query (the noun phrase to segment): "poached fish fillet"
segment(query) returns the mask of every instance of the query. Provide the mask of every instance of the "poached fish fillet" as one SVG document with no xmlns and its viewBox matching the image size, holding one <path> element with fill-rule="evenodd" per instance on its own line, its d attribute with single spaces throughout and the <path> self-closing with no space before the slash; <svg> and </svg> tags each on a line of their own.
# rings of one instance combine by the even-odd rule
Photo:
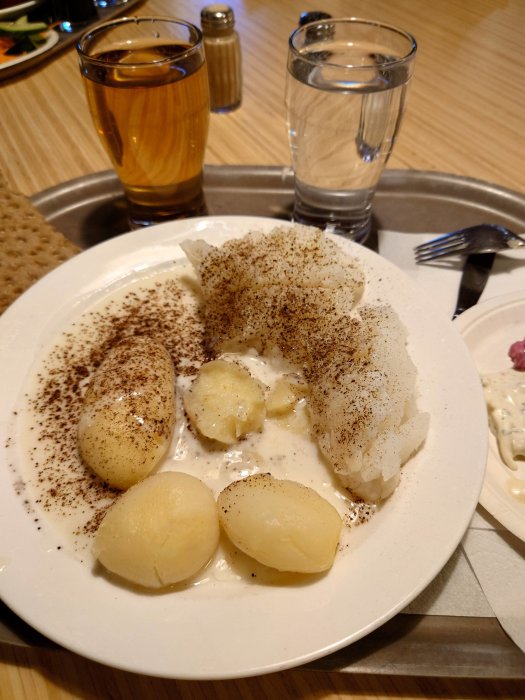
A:
<svg viewBox="0 0 525 700">
<path fill-rule="evenodd" d="M 388 305 L 356 307 L 364 291 L 365 277 L 357 261 L 344 253 L 339 246 L 318 229 L 302 226 L 276 228 L 268 233 L 250 233 L 242 238 L 229 241 L 218 248 L 201 241 L 186 241 L 182 247 L 199 275 L 203 296 L 207 343 L 212 354 L 254 348 L 264 354 L 278 352 L 303 372 L 310 389 L 308 404 L 313 432 L 321 450 L 333 467 L 343 485 L 365 500 L 379 501 L 389 496 L 398 484 L 401 466 L 420 447 L 428 428 L 428 414 L 418 413 L 415 402 L 416 370 L 406 350 L 406 331 L 393 309 Z"/>
<path fill-rule="evenodd" d="M 302 226 L 277 228 L 268 234 L 251 233 L 240 239 L 227 241 L 218 249 L 203 241 L 186 241 L 182 246 L 199 275 L 205 303 L 204 309 L 207 340 L 211 354 L 253 347 L 263 353 L 277 346 L 284 356 L 299 365 L 303 364 L 303 347 L 313 326 L 317 328 L 321 316 L 328 318 L 348 314 L 362 295 L 364 288 L 364 275 L 357 262 L 344 254 L 338 246 L 317 229 Z"/>
</svg>

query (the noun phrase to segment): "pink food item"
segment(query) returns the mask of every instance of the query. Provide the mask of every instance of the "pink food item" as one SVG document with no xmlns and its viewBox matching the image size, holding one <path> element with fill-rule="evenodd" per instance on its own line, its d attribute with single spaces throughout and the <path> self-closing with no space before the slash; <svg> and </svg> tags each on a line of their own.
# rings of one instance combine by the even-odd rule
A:
<svg viewBox="0 0 525 700">
<path fill-rule="evenodd" d="M 523 340 L 514 342 L 509 348 L 508 355 L 512 361 L 514 369 L 519 370 L 525 370 L 525 339 Z"/>
</svg>

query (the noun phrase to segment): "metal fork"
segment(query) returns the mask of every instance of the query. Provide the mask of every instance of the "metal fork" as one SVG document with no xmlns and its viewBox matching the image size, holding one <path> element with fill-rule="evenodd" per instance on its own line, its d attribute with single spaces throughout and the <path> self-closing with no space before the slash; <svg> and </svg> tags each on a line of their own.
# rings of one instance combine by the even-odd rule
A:
<svg viewBox="0 0 525 700">
<path fill-rule="evenodd" d="M 416 263 L 422 263 L 444 257 L 459 255 L 468 255 L 474 253 L 486 253 L 495 252 L 505 249 L 511 249 L 525 246 L 525 239 L 514 233 L 505 227 L 493 224 L 480 224 L 446 234 L 418 246 L 414 250 Z"/>
</svg>

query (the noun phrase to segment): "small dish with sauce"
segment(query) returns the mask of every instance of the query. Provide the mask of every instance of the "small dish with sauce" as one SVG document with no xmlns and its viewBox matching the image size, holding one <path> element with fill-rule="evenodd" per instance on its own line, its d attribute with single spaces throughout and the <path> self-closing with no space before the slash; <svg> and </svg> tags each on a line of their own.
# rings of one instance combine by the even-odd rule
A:
<svg viewBox="0 0 525 700">
<path fill-rule="evenodd" d="M 515 292 L 495 297 L 473 307 L 457 318 L 455 322 L 472 356 L 483 383 L 491 429 L 485 479 L 479 503 L 513 534 L 525 541 L 525 428 L 525 371 L 514 369 L 513 362 L 508 353 L 512 344 L 525 337 L 525 294 Z"/>
</svg>

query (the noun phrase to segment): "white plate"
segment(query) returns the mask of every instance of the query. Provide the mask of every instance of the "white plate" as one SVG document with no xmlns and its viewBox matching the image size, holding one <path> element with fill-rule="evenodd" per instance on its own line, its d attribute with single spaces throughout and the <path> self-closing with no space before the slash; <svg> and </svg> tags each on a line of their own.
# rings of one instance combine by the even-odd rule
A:
<svg viewBox="0 0 525 700">
<path fill-rule="evenodd" d="M 507 355 L 510 344 L 525 337 L 525 292 L 513 292 L 495 297 L 468 310 L 458 317 L 455 322 L 469 349 L 480 374 L 486 374 L 510 368 L 512 364 Z M 486 475 L 480 498 L 481 505 L 506 528 L 525 542 L 525 498 L 518 498 L 510 492 L 517 475 L 502 463 L 495 436 L 490 433 Z M 519 477 L 525 480 L 525 466 Z"/>
<path fill-rule="evenodd" d="M 42 4 L 43 0 L 33 0 L 28 2 L 20 3 L 16 4 L 6 8 L 0 9 L 0 21 L 9 20 L 13 19 L 23 14 L 28 12 L 38 6 Z"/>
<path fill-rule="evenodd" d="M 455 326 L 433 310 L 433 305 L 397 267 L 365 248 L 339 239 L 340 244 L 362 262 L 368 273 L 367 299 L 389 299 L 409 329 L 409 350 L 419 370 L 420 409 L 431 411 L 431 426 L 425 446 L 405 468 L 400 487 L 369 523 L 355 530 L 355 545 L 339 557 L 330 573 L 303 586 L 265 586 L 249 581 L 204 585 L 164 595 L 139 595 L 93 573 L 35 528 L 13 486 L 13 478 L 4 455 L 0 476 L 0 592 L 7 605 L 39 631 L 60 644 L 80 654 L 112 666 L 151 675 L 189 679 L 212 679 L 240 677 L 281 670 L 314 660 L 363 637 L 402 610 L 436 576 L 455 549 L 469 523 L 477 503 L 485 466 L 487 425 L 480 385 L 471 358 Z M 184 238 L 203 238 L 218 244 L 254 229 L 268 230 L 276 225 L 276 220 L 251 217 L 214 217 L 169 223 L 107 241 L 60 266 L 17 300 L 0 318 L 0 384 L 3 396 L 0 411 L 0 444 L 5 444 L 13 408 L 37 354 L 92 297 L 126 275 L 139 276 L 150 266 L 183 257 L 179 244 Z"/>
<path fill-rule="evenodd" d="M 12 60 L 0 63 L 0 71 L 11 68 L 15 65 L 31 60 L 40 55 L 48 51 L 55 46 L 59 39 L 58 33 L 54 30 L 49 30 L 44 33 L 46 38 L 44 43 L 34 50 L 19 56 L 14 56 Z"/>
</svg>

